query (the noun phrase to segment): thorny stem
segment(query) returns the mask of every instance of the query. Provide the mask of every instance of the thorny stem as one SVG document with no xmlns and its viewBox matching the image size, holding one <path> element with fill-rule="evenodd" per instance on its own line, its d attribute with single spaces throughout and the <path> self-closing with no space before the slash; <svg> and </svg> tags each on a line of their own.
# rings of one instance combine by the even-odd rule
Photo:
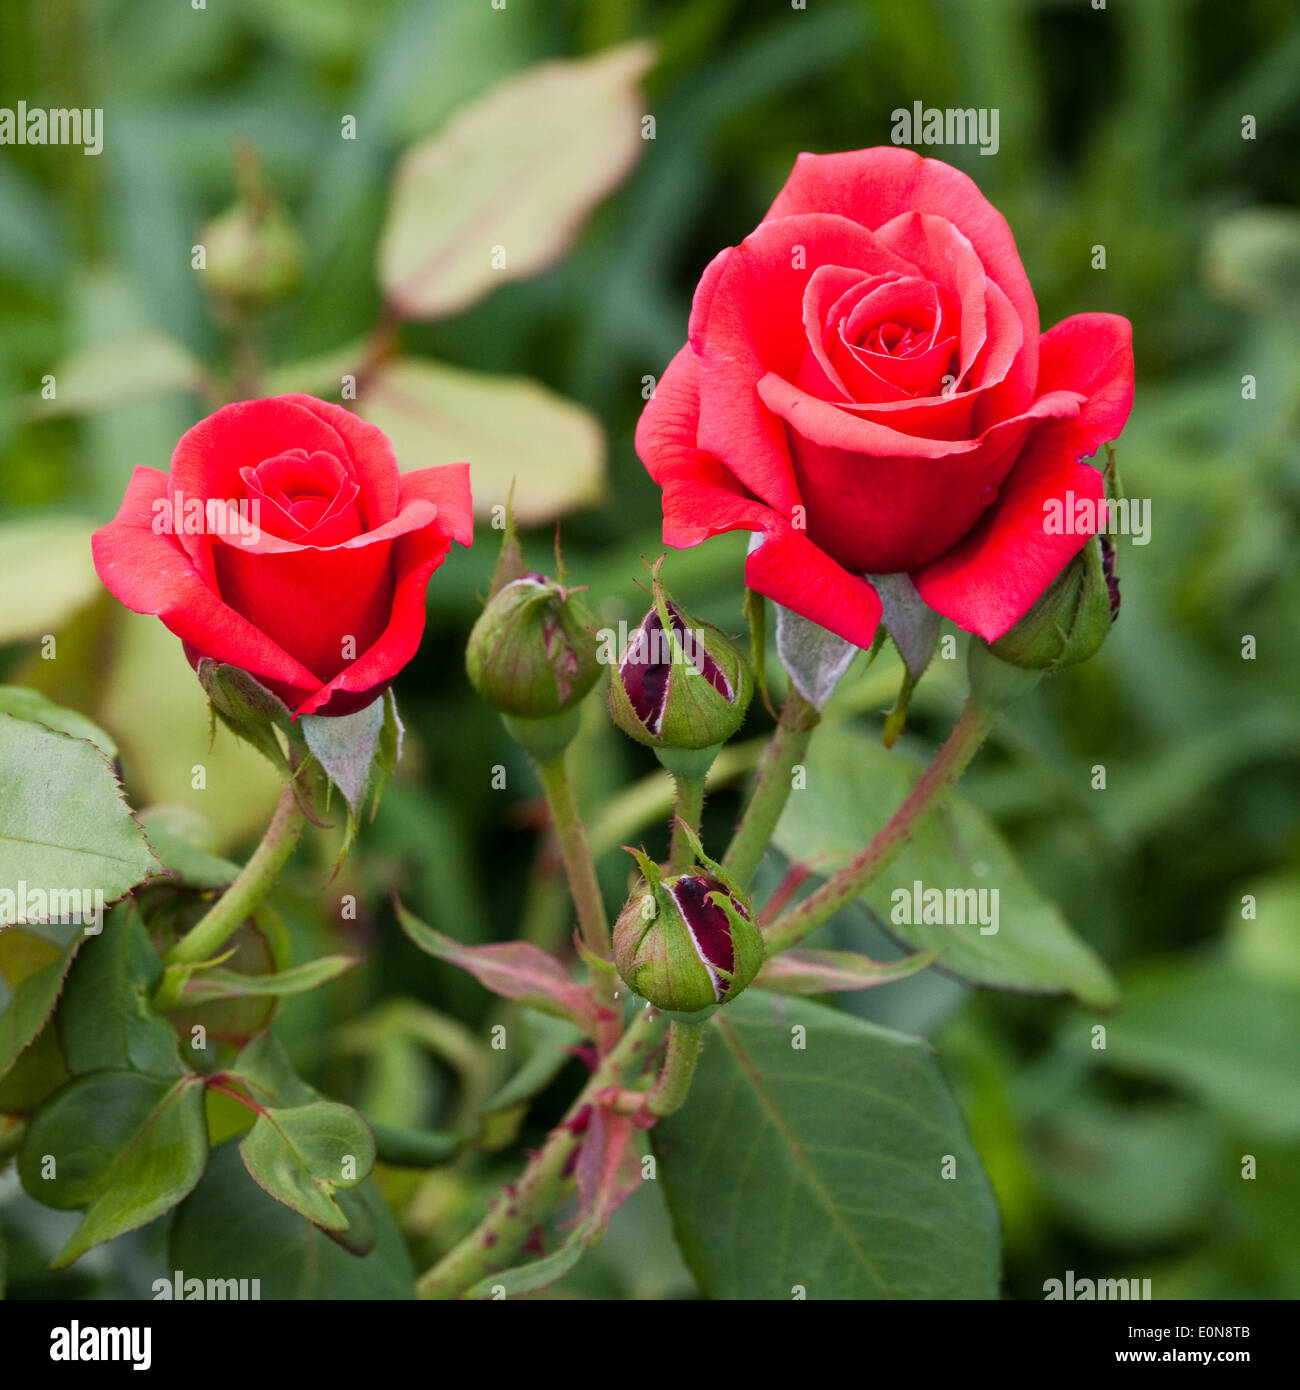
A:
<svg viewBox="0 0 1300 1390">
<path fill-rule="evenodd" d="M 581 1112 L 596 1103 L 598 1093 L 618 1085 L 627 1066 L 648 1053 L 662 1028 L 662 1014 L 649 1006 L 640 1013 L 608 1055 L 599 1064 L 559 1125 L 552 1130 L 542 1148 L 533 1155 L 513 1189 L 505 1189 L 481 1224 L 418 1280 L 417 1291 L 423 1299 L 451 1299 L 463 1294 L 491 1272 L 508 1267 L 533 1232 L 559 1205 L 570 1185 L 569 1161 L 582 1141 Z"/>
<path fill-rule="evenodd" d="M 762 860 L 791 791 L 793 769 L 805 756 L 812 733 L 820 719 L 817 709 L 792 687 L 782 708 L 778 724 L 765 749 L 753 791 L 723 861 L 723 866 L 742 887 L 746 887 Z"/>
<path fill-rule="evenodd" d="M 791 947 L 860 893 L 898 854 L 966 768 L 996 722 L 998 712 L 970 698 L 949 735 L 904 802 L 871 842 L 813 893 L 776 919 L 764 932 L 768 958 Z"/>
</svg>

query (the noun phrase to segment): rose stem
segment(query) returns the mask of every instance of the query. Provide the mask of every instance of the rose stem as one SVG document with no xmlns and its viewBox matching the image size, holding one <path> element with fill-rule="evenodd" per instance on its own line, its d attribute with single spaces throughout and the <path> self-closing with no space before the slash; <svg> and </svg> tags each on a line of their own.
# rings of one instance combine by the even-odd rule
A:
<svg viewBox="0 0 1300 1390">
<path fill-rule="evenodd" d="M 661 1117 L 675 1113 L 686 1101 L 703 1046 L 705 1024 L 670 1021 L 666 1057 L 657 1080 L 649 1090 L 620 1088 L 601 1097 L 602 1102 L 620 1113 Z"/>
<path fill-rule="evenodd" d="M 674 775 L 673 779 L 676 793 L 669 858 L 669 868 L 671 872 L 682 872 L 692 864 L 694 855 L 685 833 L 686 827 L 698 835 L 705 791 L 705 775 L 697 777 Z"/>
<path fill-rule="evenodd" d="M 196 964 L 210 958 L 239 927 L 261 901 L 274 882 L 296 845 L 306 820 L 298 802 L 292 783 L 284 787 L 272 819 L 259 845 L 238 875 L 208 911 L 165 956 L 166 965 Z"/>
<path fill-rule="evenodd" d="M 973 758 L 997 720 L 996 711 L 970 698 L 951 732 L 901 806 L 868 845 L 810 895 L 775 920 L 764 932 L 768 958 L 796 944 L 817 926 L 826 921 L 873 880 L 909 842 L 918 827 L 936 807 Z"/>
<path fill-rule="evenodd" d="M 596 1094 L 620 1083 L 626 1065 L 647 1055 L 660 1031 L 663 1015 L 649 1006 L 640 1013 L 608 1055 L 599 1064 L 559 1125 L 550 1132 L 542 1148 L 533 1155 L 513 1189 L 503 1191 L 481 1224 L 419 1279 L 416 1292 L 424 1299 L 449 1299 L 459 1296 L 493 1270 L 506 1268 L 534 1231 L 557 1207 L 570 1187 L 569 1160 L 583 1139 L 576 1121 L 581 1111 L 597 1103 Z"/>
<path fill-rule="evenodd" d="M 586 948 L 601 959 L 607 958 L 611 951 L 611 938 L 597 877 L 573 791 L 565 754 L 561 752 L 552 758 L 535 760 L 538 772 L 548 803 L 577 911 L 580 931 Z M 612 985 L 598 981 L 597 987 L 604 990 Z"/>
<path fill-rule="evenodd" d="M 821 718 L 815 707 L 792 687 L 781 710 L 780 718 L 764 752 L 753 791 L 723 861 L 723 866 L 742 888 L 747 886 L 762 859 L 790 794 L 793 768 L 804 758 L 813 730 Z"/>
</svg>

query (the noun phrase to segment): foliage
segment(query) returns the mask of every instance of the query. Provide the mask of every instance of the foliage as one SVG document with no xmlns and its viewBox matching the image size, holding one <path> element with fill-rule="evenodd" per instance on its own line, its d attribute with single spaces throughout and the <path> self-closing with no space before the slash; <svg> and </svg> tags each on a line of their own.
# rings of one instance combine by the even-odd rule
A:
<svg viewBox="0 0 1300 1390">
<path fill-rule="evenodd" d="M 571 907 L 553 847 L 538 840 L 538 785 L 527 762 L 465 682 L 461 654 L 497 557 L 484 543 L 441 572 L 421 653 L 396 684 L 407 741 L 382 805 L 333 879 L 345 826 L 312 836 L 228 960 L 193 975 L 170 1023 L 151 1007 L 159 949 L 193 921 L 269 820 L 278 780 L 253 749 L 217 727 L 175 638 L 104 600 L 88 563 L 88 534 L 115 510 L 133 464 L 164 465 L 176 438 L 237 375 L 336 397 L 346 375 L 409 467 L 470 457 L 485 520 L 516 477 L 516 514 L 539 555 L 563 515 L 565 562 L 608 626 L 640 618 L 639 556 L 660 553 L 658 495 L 630 446 L 644 392 L 682 341 L 691 290 L 710 256 L 754 226 L 798 152 L 887 142 L 893 107 L 982 103 L 1001 110 L 1000 154 L 939 150 L 974 176 L 1012 225 L 1046 323 L 1094 307 L 1133 319 L 1138 403 L 1119 450 L 1127 495 L 1152 500 L 1151 545 L 1121 541 L 1122 614 L 1100 656 L 1043 684 L 996 732 L 942 827 L 908 852 L 1016 865 L 1000 933 L 889 985 L 793 1000 L 755 987 L 709 1025 L 695 1093 L 653 1133 L 661 1180 L 638 1184 L 599 1243 L 555 1230 L 514 1288 L 561 1296 L 791 1295 L 996 1294 L 997 1195 L 1004 1294 L 1032 1299 L 1065 1270 L 1152 1278 L 1158 1297 L 1293 1297 L 1300 1292 L 1300 1100 L 1296 1088 L 1300 896 L 1300 532 L 1297 173 L 1300 23 L 1281 3 L 1078 6 L 827 0 L 803 11 L 722 0 L 481 4 L 272 0 L 194 10 L 162 0 L 26 2 L 0 10 L 0 73 L 32 103 L 104 107 L 105 152 L 5 147 L 0 177 L 0 847 L 78 811 L 95 837 L 110 916 L 98 939 L 63 928 L 0 931 L 0 1152 L 22 1181 L 0 1176 L 1 1266 L 15 1295 L 145 1295 L 159 1274 L 261 1275 L 263 1296 L 400 1296 L 475 1224 L 494 1189 L 560 1120 L 585 1080 L 571 1023 L 491 996 L 448 958 L 521 936 L 545 951 L 567 947 Z M 810 756 L 814 797 L 781 824 L 780 851 L 850 850 L 882 822 L 957 709 L 960 661 L 936 660 L 912 697 L 908 734 L 887 754 L 878 739 L 902 675 L 888 650 L 841 682 Z M 232 202 L 241 141 L 303 234 L 305 290 L 248 320 L 210 299 L 189 259 L 200 228 Z M 607 902 L 625 895 L 627 839 L 664 852 L 668 778 L 588 701 L 573 760 Z M 850 1049 L 818 1065 L 818 1087 L 868 1092 L 834 1139 L 859 1152 L 884 1135 L 871 1197 L 945 1213 L 943 1231 L 906 1233 L 863 1201 L 837 1157 L 795 1158 L 823 1115 L 777 1066 L 792 1023 Z M 496 279 L 454 261 L 416 303 L 403 287 L 465 214 L 508 219 L 547 168 L 562 196 L 526 204 L 538 242 Z M 889 923 L 889 890 L 926 876 L 899 859 L 892 876 L 822 929 L 812 946 L 886 961 L 939 944 Z M 665 577 L 701 617 L 737 632 L 743 537 L 669 556 Z M 769 719 L 756 699 L 705 806 L 704 842 L 725 842 Z M 501 110 L 549 111 L 547 91 L 584 126 L 538 122 L 523 145 L 500 135 Z M 745 1215 L 770 1205 L 795 1276 L 746 1241 Z M 597 140 L 600 122 L 640 117 L 655 115 L 655 141 Z M 43 790 L 13 785 L 15 742 L 38 746 Z M 815 1263 L 822 1236 L 878 1258 Z M 774 1077 L 766 1097 L 745 1088 L 753 1055 Z M 757 883 L 761 902 L 787 867 L 772 855 Z M 446 197 L 468 165 L 478 174 L 463 207 Z"/>
</svg>

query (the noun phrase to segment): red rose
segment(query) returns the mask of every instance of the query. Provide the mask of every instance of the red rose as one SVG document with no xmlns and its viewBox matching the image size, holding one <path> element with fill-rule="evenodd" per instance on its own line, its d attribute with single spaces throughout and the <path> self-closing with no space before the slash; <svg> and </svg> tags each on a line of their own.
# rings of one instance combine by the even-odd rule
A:
<svg viewBox="0 0 1300 1390">
<path fill-rule="evenodd" d="M 169 473 L 137 466 L 117 517 L 92 537 L 95 567 L 104 585 L 131 610 L 157 615 L 182 641 L 192 666 L 206 657 L 244 669 L 279 696 L 295 714 L 350 714 L 374 700 L 414 655 L 424 628 L 426 583 L 455 540 L 467 546 L 473 537 L 468 465 L 461 463 L 401 473 L 384 433 L 337 406 L 301 394 L 226 405 L 183 434 L 173 454 Z"/>
<path fill-rule="evenodd" d="M 1080 462 L 1120 432 L 1132 404 L 1131 324 L 1116 315 L 1089 313 L 1067 319 L 1040 337 L 1037 305 L 1005 220 L 963 172 L 908 150 L 886 147 L 824 156 L 802 155 L 761 225 L 738 246 L 722 251 L 706 269 L 694 297 L 687 344 L 672 361 L 643 413 L 637 432 L 637 452 L 663 490 L 664 540 L 681 548 L 736 528 L 763 533 L 745 568 L 748 585 L 861 647 L 870 644 L 882 607 L 864 575 L 906 572 L 930 607 L 993 641 L 1025 613 L 1088 538 L 1084 531 L 1055 535 L 1044 523 L 1049 498 L 1102 499 L 1102 473 Z"/>
</svg>

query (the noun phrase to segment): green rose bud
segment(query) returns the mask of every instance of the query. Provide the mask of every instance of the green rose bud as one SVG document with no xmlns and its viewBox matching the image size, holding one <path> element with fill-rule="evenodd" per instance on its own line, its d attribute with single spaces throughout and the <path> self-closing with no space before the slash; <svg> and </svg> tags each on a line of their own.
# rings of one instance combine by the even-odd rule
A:
<svg viewBox="0 0 1300 1390">
<path fill-rule="evenodd" d="M 1002 660 L 1020 668 L 1051 673 L 1086 660 L 1097 652 L 1109 631 L 1113 620 L 1111 593 L 1103 563 L 1102 548 L 1097 539 L 1091 539 L 1022 618 L 1008 633 L 991 645 L 991 651 Z"/>
<path fill-rule="evenodd" d="M 467 676 L 482 699 L 502 713 L 517 719 L 545 719 L 571 711 L 594 686 L 600 671 L 597 646 L 588 609 L 576 592 L 537 573 L 527 573 L 503 585 L 490 600 L 470 633 L 466 656 Z"/>
<path fill-rule="evenodd" d="M 198 238 L 206 250 L 206 282 L 210 288 L 244 308 L 256 308 L 284 298 L 298 287 L 302 274 L 303 256 L 301 239 L 286 212 L 266 196 L 242 198 L 207 224 Z"/>
<path fill-rule="evenodd" d="M 677 876 L 663 878 L 658 867 L 641 852 L 634 851 L 645 881 L 634 893 L 614 926 L 614 958 L 621 977 L 635 993 L 676 1017 L 687 1016 L 689 1022 L 735 997 L 754 979 L 764 961 L 764 943 L 742 892 L 719 865 L 704 857 L 694 836 L 689 837 L 703 864 Z"/>
<path fill-rule="evenodd" d="M 657 749 L 712 749 L 729 739 L 741 726 L 752 694 L 753 682 L 746 659 L 716 626 L 697 623 L 668 599 L 655 575 L 655 602 L 638 628 L 611 677 L 609 703 L 612 720 L 633 739 Z"/>
</svg>

